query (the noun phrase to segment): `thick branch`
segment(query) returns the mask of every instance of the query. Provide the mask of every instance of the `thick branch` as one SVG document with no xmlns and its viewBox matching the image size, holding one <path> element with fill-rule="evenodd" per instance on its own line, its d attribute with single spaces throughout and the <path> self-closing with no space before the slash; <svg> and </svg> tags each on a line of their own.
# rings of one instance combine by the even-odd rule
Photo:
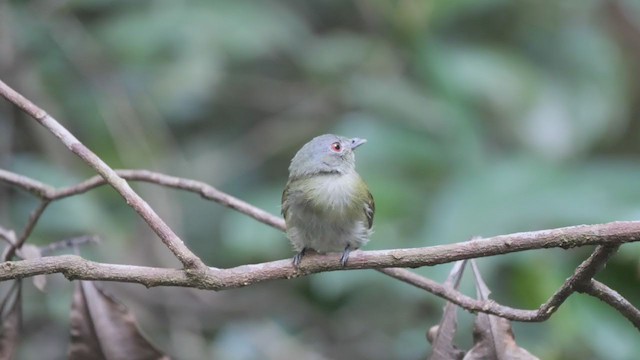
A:
<svg viewBox="0 0 640 360">
<path fill-rule="evenodd" d="M 52 273 L 63 273 L 68 279 L 98 280 L 140 283 L 146 286 L 183 286 L 214 290 L 221 290 L 244 286 L 268 280 L 289 278 L 318 272 L 348 269 L 376 269 L 383 273 L 449 300 L 470 311 L 481 311 L 514 320 L 527 321 L 543 321 L 550 317 L 573 292 L 580 291 L 599 298 L 618 310 L 640 330 L 640 312 L 617 293 L 592 279 L 622 243 L 639 241 L 640 237 L 640 222 L 619 222 L 597 225 L 587 225 L 485 238 L 476 238 L 466 242 L 422 248 L 359 252 L 352 254 L 347 267 L 342 267 L 336 255 L 308 255 L 299 269 L 293 268 L 288 260 L 284 260 L 227 269 L 207 268 L 198 257 L 189 250 L 182 241 L 139 195 L 124 180 L 143 181 L 193 192 L 245 214 L 272 227 L 284 230 L 284 220 L 199 181 L 175 177 L 143 170 L 113 170 L 46 112 L 0 81 L 0 95 L 19 107 L 60 139 L 66 146 L 100 174 L 74 186 L 58 189 L 29 178 L 0 169 L 0 180 L 28 191 L 42 199 L 40 205 L 32 214 L 20 237 L 1 228 L 0 236 L 12 244 L 4 258 L 11 258 L 27 239 L 49 203 L 62 198 L 79 194 L 106 183 L 112 186 L 146 222 L 183 264 L 187 270 L 169 269 L 97 263 L 70 255 L 0 263 L 0 281 Z M 550 299 L 537 310 L 518 310 L 489 301 L 477 300 L 399 267 L 414 267 L 435 265 L 466 259 L 503 254 L 520 251 L 556 247 L 569 248 L 587 245 L 599 245 L 590 257 L 581 264 L 574 273 Z"/>
<path fill-rule="evenodd" d="M 514 320 L 529 321 L 544 321 L 575 291 L 580 290 L 600 298 L 618 310 L 638 327 L 640 317 L 637 310 L 611 289 L 591 279 L 624 242 L 638 241 L 640 234 L 640 225 L 635 222 L 620 222 L 600 225 L 579 226 L 535 232 L 506 235 L 485 239 L 475 239 L 462 243 L 421 248 L 363 252 L 353 254 L 346 269 L 358 269 L 375 268 L 388 275 L 421 288 L 455 303 L 470 311 L 482 311 Z M 94 177 L 74 186 L 58 189 L 20 175 L 0 170 L 0 179 L 29 191 L 42 199 L 41 205 L 34 211 L 23 233 L 7 255 L 7 259 L 24 243 L 47 205 L 52 201 L 84 192 L 106 183 L 112 185 L 145 220 L 186 267 L 199 267 L 199 276 L 190 276 L 182 270 L 150 268 L 94 263 L 75 256 L 50 257 L 16 262 L 5 262 L 0 270 L 0 279 L 18 278 L 48 273 L 60 272 L 71 279 L 100 280 L 134 282 L 150 286 L 168 285 L 193 287 L 216 290 L 245 286 L 266 280 L 288 278 L 318 272 L 344 269 L 336 259 L 328 260 L 319 255 L 307 257 L 300 270 L 293 269 L 287 260 L 253 265 L 247 265 L 225 270 L 209 269 L 205 272 L 200 261 L 146 203 L 128 185 L 124 179 L 148 182 L 193 192 L 250 216 L 268 225 L 284 230 L 284 222 L 279 218 L 201 182 L 142 170 L 126 170 L 114 171 L 50 116 L 0 81 L 0 94 L 21 108 L 53 133 L 70 149 L 96 170 L 103 177 Z M 594 244 L 600 245 L 551 298 L 537 310 L 520 310 L 500 305 L 492 301 L 478 301 L 404 269 L 388 267 L 414 267 L 440 264 L 459 260 L 541 248 L 558 247 L 567 248 Z"/>
<path fill-rule="evenodd" d="M 376 268 L 382 273 L 418 287 L 451 301 L 470 311 L 480 311 L 519 321 L 542 321 L 550 317 L 582 281 L 589 280 L 621 243 L 637 241 L 640 237 L 640 222 L 617 222 L 608 224 L 575 226 L 564 228 L 506 235 L 483 239 L 479 237 L 467 242 L 422 248 L 361 252 L 354 252 L 346 269 Z M 537 310 L 525 310 L 515 309 L 489 301 L 479 301 L 447 288 L 434 281 L 398 267 L 415 267 L 441 264 L 467 258 L 496 255 L 525 250 L 555 247 L 568 248 L 587 245 L 609 245 L 597 249 L 591 257 L 577 269 L 575 274 L 544 304 Z M 293 270 L 288 261 L 266 263 L 210 272 L 199 280 L 206 284 L 204 288 L 219 290 L 247 285 L 267 280 L 288 278 L 322 271 L 341 270 L 336 257 L 315 255 L 307 257 L 300 272 Z M 208 184 L 193 180 L 175 177 L 145 170 L 116 170 L 120 176 L 128 180 L 142 181 L 197 193 L 204 197 L 248 215 L 268 225 L 283 230 L 285 225 L 282 219 L 216 189 Z M 45 200 L 55 200 L 83 193 L 106 183 L 101 177 L 94 177 L 72 186 L 56 189 L 32 179 L 5 171 L 0 169 L 0 180 L 21 188 Z M 152 276 L 130 280 L 122 279 L 117 280 L 143 283 L 148 286 L 166 285 L 185 286 L 194 286 L 200 282 L 195 278 L 186 283 L 157 283 L 158 279 Z M 111 280 L 106 277 L 92 280 Z"/>
<path fill-rule="evenodd" d="M 465 253 L 473 252 L 480 257 L 534 249 L 560 247 L 565 249 L 582 246 L 591 245 L 621 244 L 640 240 L 640 222 L 628 221 L 594 225 L 581 225 L 562 228 L 497 236 L 492 238 L 478 238 L 459 244 L 466 244 L 460 258 L 451 261 L 467 258 Z M 250 216 L 270 226 L 283 230 L 285 225 L 283 219 L 225 193 L 203 182 L 171 176 L 146 170 L 116 170 L 123 179 L 135 181 L 142 181 L 197 193 L 206 198 Z M 94 177 L 72 186 L 58 189 L 52 188 L 35 180 L 0 169 L 0 180 L 26 190 L 41 198 L 55 200 L 82 193 L 106 183 L 101 177 Z M 438 262 L 424 263 L 424 259 L 416 258 L 411 249 L 397 249 L 393 255 L 410 262 L 397 265 L 398 266 L 412 267 L 438 264 Z M 446 253 L 451 245 L 440 245 Z M 437 251 L 437 246 L 432 248 Z"/>
<path fill-rule="evenodd" d="M 300 270 L 293 268 L 289 260 L 282 260 L 258 264 L 246 265 L 228 269 L 218 269 L 212 268 L 198 276 L 189 276 L 184 270 L 98 263 L 72 255 L 67 255 L 11 262 L 0 263 L 0 281 L 33 276 L 41 274 L 62 273 L 69 279 L 129 282 L 142 284 L 148 287 L 161 286 L 174 286 L 191 287 L 210 290 L 223 290 L 246 286 L 270 280 L 285 279 L 308 275 L 313 273 L 343 269 L 339 261 L 339 255 L 325 255 L 309 254 Z M 421 288 L 455 303 L 469 311 L 480 311 L 513 320 L 535 322 L 547 320 L 572 291 L 579 290 L 596 296 L 618 309 L 635 324 L 634 319 L 640 324 L 640 316 L 637 310 L 619 295 L 613 291 L 598 283 L 592 288 L 588 286 L 591 274 L 605 258 L 613 253 L 615 247 L 601 246 L 577 270 L 567 283 L 576 283 L 580 278 L 588 285 L 563 286 L 572 290 L 565 296 L 558 296 L 563 290 L 558 292 L 546 303 L 537 310 L 527 310 L 515 309 L 498 304 L 493 301 L 483 301 L 471 298 L 436 282 L 413 273 L 405 269 L 393 268 L 378 269 L 379 271 L 405 282 Z M 363 269 L 374 268 L 373 264 L 384 265 L 395 263 L 391 251 L 366 251 L 353 253 L 355 261 L 347 263 L 346 269 Z M 450 256 L 440 256 L 438 263 L 452 262 L 456 260 Z M 415 249 L 427 256 L 433 247 Z M 450 249 L 464 247 L 466 243 L 450 244 Z M 484 240 L 492 243 L 495 238 Z"/>
<path fill-rule="evenodd" d="M 147 223 L 186 268 L 203 269 L 205 266 L 200 259 L 187 248 L 183 242 L 144 200 L 112 169 L 94 153 L 85 146 L 55 119 L 0 80 L 0 94 L 25 112 L 60 139 L 72 152 L 78 156 L 99 173 L 126 201 Z"/>
<path fill-rule="evenodd" d="M 339 254 L 320 255 L 311 253 L 304 259 L 299 270 L 292 267 L 290 260 L 282 260 L 227 269 L 210 269 L 202 278 L 195 277 L 188 282 L 165 282 L 166 272 L 158 273 L 154 270 L 147 273 L 144 267 L 124 267 L 136 269 L 137 273 L 128 278 L 124 272 L 115 279 L 103 272 L 96 272 L 96 269 L 102 269 L 98 263 L 89 262 L 93 267 L 82 266 L 78 268 L 78 262 L 69 262 L 68 257 L 47 257 L 40 259 L 0 263 L 0 280 L 37 275 L 42 273 L 59 272 L 73 273 L 76 278 L 94 280 L 112 280 L 158 285 L 193 286 L 217 290 L 234 288 L 268 280 L 290 278 L 320 272 L 347 269 L 367 269 L 391 267 L 413 267 L 433 265 L 453 262 L 458 260 L 502 254 L 534 248 L 561 246 L 565 245 L 566 237 L 560 240 L 550 238 L 554 234 L 571 234 L 571 243 L 575 245 L 580 243 L 579 236 L 584 237 L 590 243 L 611 243 L 631 241 L 637 241 L 640 230 L 640 222 L 620 222 L 598 225 L 582 226 L 507 235 L 458 243 L 421 248 L 353 252 L 348 263 L 344 268 L 340 265 Z M 56 264 L 55 270 L 44 271 L 43 268 L 52 269 L 52 264 Z M 508 245 L 514 242 L 521 242 L 520 246 Z M 41 261 L 46 261 L 48 265 L 37 265 Z M 58 259 L 66 259 L 61 263 L 57 263 Z M 177 274 L 171 269 L 170 274 Z M 589 258 L 585 263 L 593 261 Z M 620 231 L 615 235 L 611 234 Z"/>
</svg>

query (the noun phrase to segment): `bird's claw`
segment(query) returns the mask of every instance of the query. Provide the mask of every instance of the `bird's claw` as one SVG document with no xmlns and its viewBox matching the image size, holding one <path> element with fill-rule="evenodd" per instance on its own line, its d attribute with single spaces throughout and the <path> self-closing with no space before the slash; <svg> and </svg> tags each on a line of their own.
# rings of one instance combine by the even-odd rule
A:
<svg viewBox="0 0 640 360">
<path fill-rule="evenodd" d="M 342 267 L 345 267 L 347 263 L 350 253 L 352 250 L 350 246 L 348 244 L 345 248 L 340 260 Z"/>
<path fill-rule="evenodd" d="M 306 251 L 306 248 L 304 248 L 294 256 L 293 259 L 292 263 L 295 268 L 299 268 L 301 261 Z"/>
</svg>

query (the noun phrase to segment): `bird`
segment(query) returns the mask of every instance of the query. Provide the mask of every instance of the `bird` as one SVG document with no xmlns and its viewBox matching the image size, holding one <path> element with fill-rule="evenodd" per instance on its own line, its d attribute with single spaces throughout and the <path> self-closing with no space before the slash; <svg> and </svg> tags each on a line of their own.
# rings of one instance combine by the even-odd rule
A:
<svg viewBox="0 0 640 360">
<path fill-rule="evenodd" d="M 319 253 L 342 252 L 340 262 L 342 266 L 346 266 L 351 251 L 358 249 L 368 242 L 372 232 L 375 209 L 374 199 L 367 185 L 356 171 L 354 150 L 366 142 L 366 139 L 345 137 L 332 134 L 324 134 L 314 138 L 301 147 L 292 159 L 289 168 L 289 177 L 282 195 L 282 214 L 285 220 L 287 236 L 296 252 L 292 262 L 294 267 L 298 268 L 306 251 L 313 250 Z"/>
</svg>

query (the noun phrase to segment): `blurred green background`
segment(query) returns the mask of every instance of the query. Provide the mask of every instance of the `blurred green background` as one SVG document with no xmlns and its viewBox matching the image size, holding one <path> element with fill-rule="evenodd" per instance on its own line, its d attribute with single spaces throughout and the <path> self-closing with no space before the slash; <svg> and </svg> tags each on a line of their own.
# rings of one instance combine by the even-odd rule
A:
<svg viewBox="0 0 640 360">
<path fill-rule="evenodd" d="M 113 168 L 144 168 L 204 181 L 277 215 L 289 160 L 300 146 L 318 134 L 333 133 L 369 139 L 357 154 L 358 170 L 370 186 L 377 203 L 375 234 L 366 249 L 414 247 L 464 241 L 475 235 L 486 236 L 588 223 L 640 218 L 640 1 L 593 0 L 273 1 L 16 1 L 0 1 L 0 78 L 52 114 Z M 439 321 L 444 301 L 371 270 L 320 274 L 217 293 L 177 288 L 146 289 L 139 285 L 109 283 L 104 286 L 134 310 L 144 330 L 159 347 L 180 359 L 421 359 L 429 353 L 424 332 Z M 209 266 L 224 267 L 287 258 L 293 255 L 284 234 L 197 196 L 146 184 L 133 186 Z M 83 256 L 103 262 L 175 267 L 179 265 L 158 239 L 114 191 L 106 187 L 50 205 L 29 242 L 43 244 L 81 234 L 100 234 L 103 244 L 83 249 Z M 542 359 L 636 359 L 640 349 L 637 330 L 617 312 L 586 295 L 573 295 L 547 323 L 514 324 L 517 343 Z M 0 104 L 0 167 L 58 186 L 71 185 L 94 173 L 46 131 L 3 100 Z M 480 259 L 479 265 L 496 301 L 515 307 L 535 308 L 547 299 L 590 252 L 587 248 L 568 251 L 553 249 Z M 59 275 L 50 276 L 46 295 L 27 285 L 22 359 L 65 358 L 72 284 Z M 597 278 L 640 306 L 638 245 L 625 245 Z M 0 225 L 20 231 L 37 201 L 24 193 L 0 184 Z M 460 310 L 459 345 L 471 346 L 471 315 Z M 416 270 L 442 282 L 451 265 Z M 475 294 L 469 277 L 462 290 Z"/>
</svg>

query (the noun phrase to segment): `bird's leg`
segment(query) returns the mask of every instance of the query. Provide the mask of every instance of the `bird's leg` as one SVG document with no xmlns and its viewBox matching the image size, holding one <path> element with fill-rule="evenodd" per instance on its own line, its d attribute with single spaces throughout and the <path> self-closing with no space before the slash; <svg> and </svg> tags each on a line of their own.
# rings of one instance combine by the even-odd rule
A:
<svg viewBox="0 0 640 360">
<path fill-rule="evenodd" d="M 345 248 L 340 260 L 342 267 L 345 267 L 347 263 L 350 253 L 352 250 L 349 244 Z"/>
<path fill-rule="evenodd" d="M 293 259 L 293 266 L 296 268 L 298 268 L 301 262 L 303 256 L 304 256 L 307 249 L 305 246 L 301 251 L 296 254 Z"/>
</svg>

